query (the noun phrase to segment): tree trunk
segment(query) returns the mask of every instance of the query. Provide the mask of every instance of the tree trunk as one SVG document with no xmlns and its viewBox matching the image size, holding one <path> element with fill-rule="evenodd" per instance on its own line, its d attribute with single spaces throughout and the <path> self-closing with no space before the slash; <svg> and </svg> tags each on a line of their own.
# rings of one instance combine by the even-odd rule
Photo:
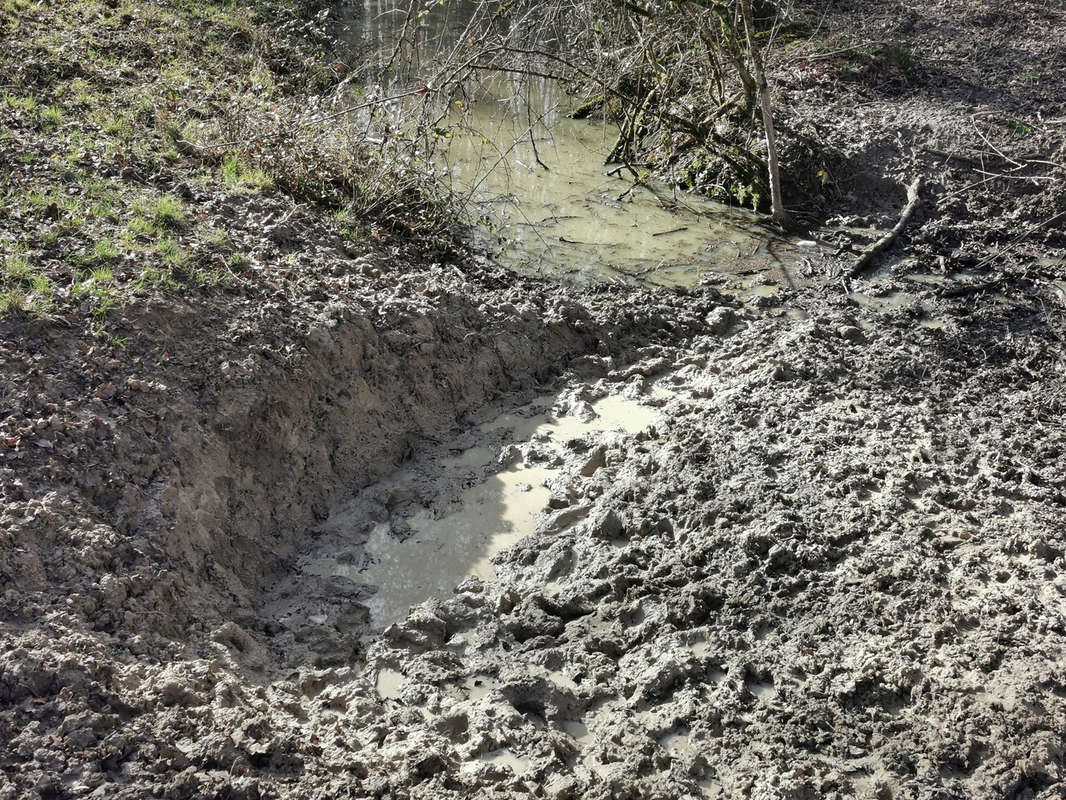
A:
<svg viewBox="0 0 1066 800">
<path fill-rule="evenodd" d="M 756 42 L 752 6 L 752 0 L 739 0 L 749 52 L 757 86 L 767 147 L 767 166 L 769 177 L 773 220 L 786 229 L 794 228 L 794 224 L 783 204 L 779 166 L 776 147 L 776 138 L 772 115 L 772 105 L 762 57 Z"/>
</svg>

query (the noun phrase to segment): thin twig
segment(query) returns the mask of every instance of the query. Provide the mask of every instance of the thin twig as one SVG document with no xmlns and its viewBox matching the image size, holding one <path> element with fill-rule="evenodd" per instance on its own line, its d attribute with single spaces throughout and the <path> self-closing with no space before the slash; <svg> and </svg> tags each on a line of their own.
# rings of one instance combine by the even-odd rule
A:
<svg viewBox="0 0 1066 800">
<path fill-rule="evenodd" d="M 982 268 L 1015 247 L 1028 236 L 1066 216 L 1066 210 L 1038 224 L 1028 231 L 1021 234 L 1005 246 L 995 253 L 987 257 L 977 264 L 975 269 Z"/>
</svg>

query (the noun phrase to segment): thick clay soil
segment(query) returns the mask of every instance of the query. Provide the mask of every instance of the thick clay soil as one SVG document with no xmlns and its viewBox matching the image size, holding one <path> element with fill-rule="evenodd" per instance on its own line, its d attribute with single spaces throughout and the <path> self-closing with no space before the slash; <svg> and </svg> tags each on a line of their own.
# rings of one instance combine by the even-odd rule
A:
<svg viewBox="0 0 1066 800">
<path fill-rule="evenodd" d="M 536 284 L 492 290 L 494 273 L 483 268 L 476 278 L 418 276 L 439 290 L 422 311 L 400 310 L 388 325 L 350 315 L 312 328 L 284 381 L 262 365 L 231 365 L 211 390 L 127 376 L 110 391 L 79 397 L 85 430 L 58 431 L 42 422 L 28 456 L 9 465 L 3 543 L 2 796 L 187 797 L 1059 797 L 1064 792 L 1063 738 L 1066 733 L 1066 476 L 1061 311 L 1021 337 L 1005 331 L 995 305 L 937 330 L 811 298 L 806 319 L 772 318 L 733 308 L 710 290 L 685 296 L 619 291 L 561 296 Z M 327 544 L 358 564 L 367 526 L 321 524 L 346 499 L 368 498 L 369 519 L 401 534 L 412 511 L 449 502 L 431 492 L 391 491 L 398 465 L 423 472 L 472 425 L 554 390 L 572 410 L 609 393 L 652 405 L 659 418 L 642 432 L 573 439 L 553 455 L 524 444 L 520 457 L 560 469 L 536 532 L 496 558 L 494 581 L 465 580 L 453 595 L 429 600 L 379 635 L 368 609 L 376 587 L 340 577 L 292 583 L 297 558 Z M 48 483 L 64 443 L 96 436 L 99 458 L 129 470 L 117 483 L 96 484 L 99 468 Z M 27 385 L 60 401 L 62 354 L 44 338 L 22 341 Z M 292 584 L 321 604 L 302 616 L 278 605 Z"/>
<path fill-rule="evenodd" d="M 869 19 L 869 32 L 910 30 L 913 53 L 891 77 L 862 61 L 851 100 L 824 107 L 824 135 L 840 155 L 840 230 L 890 229 L 900 204 L 895 185 L 924 170 L 926 194 L 911 226 L 872 276 L 842 282 L 853 251 L 811 247 L 804 282 L 755 308 L 704 286 L 686 292 L 603 286 L 578 290 L 515 276 L 467 253 L 428 254 L 390 241 L 364 252 L 305 219 L 287 233 L 316 265 L 305 286 L 242 296 L 137 301 L 113 312 L 122 346 L 55 319 L 3 318 L 0 333 L 0 800 L 20 798 L 637 798 L 1066 798 L 1066 272 L 1063 265 L 1062 98 L 1062 17 L 1061 3 L 940 2 L 929 12 L 837 2 L 830 12 Z M 390 620 L 374 615 L 383 588 L 366 579 L 372 530 L 402 541 L 418 519 L 448 516 L 464 493 L 517 463 L 553 471 L 533 533 L 494 556 L 491 579 L 472 578 Z M 653 420 L 627 432 L 591 431 L 566 439 L 484 437 L 485 425 L 548 395 L 560 413 L 594 421 L 597 399 L 623 397 Z M 785 86 L 789 109 L 836 95 L 838 62 L 805 56 L 811 87 Z M 255 237 L 279 209 L 236 196 L 225 207 Z M 445 464 L 482 445 L 492 453 L 459 474 Z M 1011 84 L 1004 64 L 1028 64 Z M 1014 43 L 1013 61 L 994 42 Z"/>
</svg>

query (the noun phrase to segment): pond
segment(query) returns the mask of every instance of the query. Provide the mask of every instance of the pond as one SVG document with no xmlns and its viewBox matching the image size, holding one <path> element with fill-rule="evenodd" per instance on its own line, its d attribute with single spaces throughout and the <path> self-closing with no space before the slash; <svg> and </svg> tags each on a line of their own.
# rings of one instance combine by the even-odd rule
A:
<svg viewBox="0 0 1066 800">
<path fill-rule="evenodd" d="M 631 170 L 603 163 L 617 141 L 617 126 L 603 119 L 571 119 L 574 100 L 551 78 L 486 74 L 470 78 L 459 95 L 432 109 L 436 164 L 466 204 L 467 216 L 480 221 L 478 240 L 492 248 L 499 260 L 518 271 L 581 283 L 610 280 L 689 288 L 704 278 L 766 306 L 778 287 L 789 287 L 799 279 L 794 266 L 809 253 L 764 225 L 756 214 L 649 181 L 636 185 Z M 449 59 L 477 5 L 467 1 L 434 5 L 422 18 L 407 22 L 407 8 L 389 0 L 368 0 L 345 7 L 339 35 L 356 65 L 360 92 L 399 97 L 436 78 L 434 68 Z M 412 126 L 429 105 L 417 92 L 389 105 L 394 124 Z"/>
</svg>

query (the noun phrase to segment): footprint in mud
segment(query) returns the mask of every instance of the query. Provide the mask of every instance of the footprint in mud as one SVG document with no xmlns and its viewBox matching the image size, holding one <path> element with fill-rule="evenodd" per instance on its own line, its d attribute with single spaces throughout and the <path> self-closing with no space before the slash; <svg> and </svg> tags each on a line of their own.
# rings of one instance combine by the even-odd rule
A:
<svg viewBox="0 0 1066 800">
<path fill-rule="evenodd" d="M 489 695 L 499 687 L 500 681 L 496 678 L 485 675 L 474 675 L 466 679 L 458 686 L 449 688 L 448 694 L 457 700 L 475 703 Z"/>
<path fill-rule="evenodd" d="M 769 676 L 758 675 L 749 671 L 745 674 L 744 687 L 747 692 L 752 695 L 760 701 L 767 701 L 775 696 L 777 692 L 774 682 Z"/>
<path fill-rule="evenodd" d="M 476 760 L 463 765 L 468 771 L 484 764 L 507 768 L 517 776 L 526 772 L 530 766 L 529 759 L 518 756 L 506 748 L 501 748 L 478 755 Z"/>
<path fill-rule="evenodd" d="M 561 729 L 575 741 L 580 748 L 591 744 L 593 740 L 593 736 L 586 724 L 582 721 L 578 720 L 565 720 L 560 723 Z"/>
</svg>

